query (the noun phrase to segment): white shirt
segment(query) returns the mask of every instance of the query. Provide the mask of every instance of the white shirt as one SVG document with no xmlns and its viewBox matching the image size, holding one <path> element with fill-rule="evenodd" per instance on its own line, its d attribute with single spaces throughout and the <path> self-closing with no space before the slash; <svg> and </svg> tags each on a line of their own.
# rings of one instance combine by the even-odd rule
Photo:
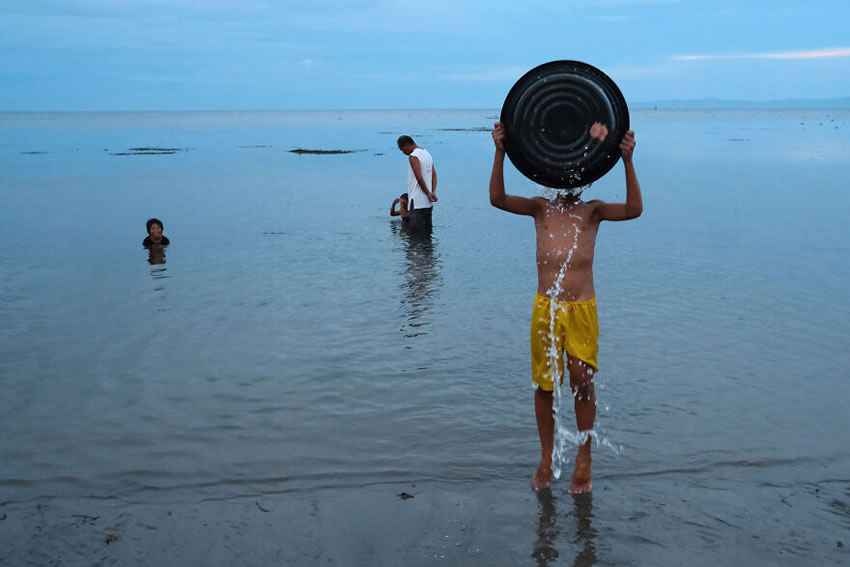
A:
<svg viewBox="0 0 850 567">
<path fill-rule="evenodd" d="M 408 163 L 408 192 L 409 202 L 413 203 L 412 209 L 432 208 L 433 204 L 419 186 L 411 165 Z M 409 155 L 417 158 L 419 161 L 421 174 L 428 190 L 432 192 L 433 161 L 432 157 L 427 150 L 421 148 L 417 148 Z"/>
</svg>

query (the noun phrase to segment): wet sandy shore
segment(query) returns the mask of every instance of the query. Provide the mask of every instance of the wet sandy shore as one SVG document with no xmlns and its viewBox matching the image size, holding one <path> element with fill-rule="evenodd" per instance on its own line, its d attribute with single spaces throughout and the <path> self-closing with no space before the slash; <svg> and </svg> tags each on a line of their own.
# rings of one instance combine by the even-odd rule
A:
<svg viewBox="0 0 850 567">
<path fill-rule="evenodd" d="M 152 503 L 126 499 L 78 499 L 46 498 L 0 506 L 0 564 L 9 565 L 476 565 L 705 565 L 722 563 L 756 565 L 842 564 L 850 558 L 839 529 L 817 529 L 817 518 L 807 527 L 783 521 L 783 507 L 813 506 L 812 513 L 818 515 L 816 502 L 797 489 L 767 490 L 755 498 L 724 489 L 696 490 L 674 481 L 662 494 L 656 481 L 644 479 L 603 479 L 593 494 L 575 497 L 566 493 L 566 483 L 537 495 L 518 482 L 379 484 L 369 486 L 325 488 L 307 492 L 235 496 L 231 498 L 189 501 L 168 497 Z M 722 519 L 703 510 L 720 505 L 729 511 Z M 826 501 L 839 495 L 824 493 Z"/>
</svg>

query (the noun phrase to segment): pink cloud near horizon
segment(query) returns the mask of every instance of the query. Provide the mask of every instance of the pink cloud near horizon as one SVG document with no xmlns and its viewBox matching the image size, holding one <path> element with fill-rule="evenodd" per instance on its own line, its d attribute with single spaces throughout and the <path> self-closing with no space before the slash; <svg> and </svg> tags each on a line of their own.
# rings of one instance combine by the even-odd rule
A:
<svg viewBox="0 0 850 567">
<path fill-rule="evenodd" d="M 704 55 L 681 55 L 675 56 L 671 59 L 678 61 L 690 61 L 720 59 L 781 59 L 790 60 L 811 59 L 841 57 L 850 57 L 850 48 L 844 47 L 842 48 L 831 48 L 805 51 L 785 52 L 760 53 L 746 54 Z"/>
</svg>

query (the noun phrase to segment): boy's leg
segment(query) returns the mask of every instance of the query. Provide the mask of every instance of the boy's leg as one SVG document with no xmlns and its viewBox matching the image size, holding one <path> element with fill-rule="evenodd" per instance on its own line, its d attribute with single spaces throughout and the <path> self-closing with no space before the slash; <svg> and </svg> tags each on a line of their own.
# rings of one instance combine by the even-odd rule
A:
<svg viewBox="0 0 850 567">
<path fill-rule="evenodd" d="M 535 389 L 534 400 L 535 412 L 541 447 L 541 460 L 538 468 L 530 483 L 534 491 L 550 487 L 552 474 L 552 459 L 554 436 L 553 392 L 544 390 L 539 387 Z"/>
<path fill-rule="evenodd" d="M 570 387 L 573 395 L 578 432 L 592 431 L 596 413 L 596 401 L 593 380 L 593 368 L 582 361 L 568 355 L 568 367 L 570 378 Z M 588 435 L 587 440 L 580 447 L 577 455 L 574 475 L 568 491 L 572 493 L 581 493 L 590 492 L 592 488 L 591 457 L 591 439 Z"/>
</svg>

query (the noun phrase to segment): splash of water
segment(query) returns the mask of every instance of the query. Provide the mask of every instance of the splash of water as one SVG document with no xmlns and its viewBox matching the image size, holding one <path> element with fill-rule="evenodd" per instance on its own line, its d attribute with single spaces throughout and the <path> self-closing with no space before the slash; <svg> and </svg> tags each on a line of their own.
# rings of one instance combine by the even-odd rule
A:
<svg viewBox="0 0 850 567">
<path fill-rule="evenodd" d="M 621 453 L 621 448 L 616 447 L 607 439 L 601 437 L 595 429 L 584 431 L 571 431 L 561 418 L 562 409 L 561 377 L 558 366 L 559 352 L 556 342 L 555 326 L 556 314 L 559 307 L 558 300 L 564 291 L 563 282 L 577 247 L 581 230 L 577 224 L 573 222 L 573 242 L 552 286 L 546 293 L 550 299 L 549 329 L 550 343 L 548 352 L 549 366 L 553 375 L 553 397 L 554 439 L 552 457 L 552 472 L 555 479 L 560 479 L 563 464 L 570 461 L 565 449 L 570 445 L 577 446 L 583 445 L 591 437 L 595 439 L 597 446 L 602 445 L 611 449 L 617 454 Z M 580 216 L 570 212 L 570 206 L 563 203 L 558 197 L 564 194 L 564 190 L 553 189 L 550 193 L 554 192 L 554 198 L 544 195 L 551 201 L 550 206 L 558 207 L 561 212 L 566 212 L 569 217 L 578 220 L 583 220 Z M 589 186 L 569 190 L 569 195 L 577 195 Z M 573 397 L 579 394 L 572 391 Z M 550 238 L 554 238 L 554 234 L 549 234 Z M 592 374 L 592 370 L 588 368 L 588 373 Z M 569 372 L 566 367 L 564 373 Z M 563 250 L 556 251 L 561 254 Z"/>
<path fill-rule="evenodd" d="M 553 445 L 552 464 L 553 477 L 556 479 L 560 478 L 562 462 L 564 458 L 564 452 L 566 437 L 568 433 L 561 420 L 561 378 L 559 374 L 558 363 L 559 355 L 555 330 L 556 313 L 559 306 L 558 299 L 563 290 L 562 283 L 574 253 L 578 246 L 578 238 L 581 231 L 578 226 L 574 223 L 574 240 L 552 286 L 547 292 L 550 299 L 549 330 L 550 340 L 548 356 L 549 360 L 549 368 L 553 375 L 553 410 L 555 437 Z"/>
<path fill-rule="evenodd" d="M 582 193 L 585 190 L 591 186 L 589 185 L 571 188 L 563 188 L 541 187 L 541 195 L 553 203 L 553 204 L 559 202 L 560 198 L 565 196 L 576 197 Z"/>
</svg>

